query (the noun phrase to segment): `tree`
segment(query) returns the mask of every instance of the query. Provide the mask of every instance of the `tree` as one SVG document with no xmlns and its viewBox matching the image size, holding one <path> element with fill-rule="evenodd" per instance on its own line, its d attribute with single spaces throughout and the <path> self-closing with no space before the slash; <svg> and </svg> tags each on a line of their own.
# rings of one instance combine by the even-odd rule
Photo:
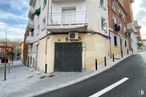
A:
<svg viewBox="0 0 146 97">
<path fill-rule="evenodd" d="M 15 53 L 13 51 L 9 51 L 7 54 L 8 60 L 12 61 L 12 67 L 13 65 L 13 61 Z"/>
</svg>

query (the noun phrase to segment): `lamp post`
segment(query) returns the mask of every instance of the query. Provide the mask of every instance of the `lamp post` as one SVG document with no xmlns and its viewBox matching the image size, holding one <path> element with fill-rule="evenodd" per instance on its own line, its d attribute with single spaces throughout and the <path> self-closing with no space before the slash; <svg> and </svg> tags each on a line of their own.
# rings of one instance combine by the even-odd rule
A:
<svg viewBox="0 0 146 97">
<path fill-rule="evenodd" d="M 7 30 L 5 28 L 5 59 L 4 72 L 4 81 L 6 81 L 6 70 L 7 58 Z"/>
</svg>

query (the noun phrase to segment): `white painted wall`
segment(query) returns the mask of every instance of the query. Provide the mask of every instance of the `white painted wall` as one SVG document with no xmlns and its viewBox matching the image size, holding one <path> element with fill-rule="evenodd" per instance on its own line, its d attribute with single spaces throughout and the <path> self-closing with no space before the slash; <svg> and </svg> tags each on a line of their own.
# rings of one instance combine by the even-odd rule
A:
<svg viewBox="0 0 146 97">
<path fill-rule="evenodd" d="M 105 8 L 102 8 L 100 5 L 100 0 L 86 0 L 87 11 L 88 15 L 87 13 L 88 21 L 88 29 L 93 31 L 98 32 L 107 36 L 109 35 L 108 26 L 108 5 L 107 7 L 108 3 L 107 5 L 107 0 L 103 0 L 105 1 Z M 105 31 L 101 29 L 101 17 L 105 18 L 107 23 L 107 32 L 105 32 Z"/>
<path fill-rule="evenodd" d="M 135 34 L 133 33 L 131 33 L 131 44 L 134 52 L 137 52 L 138 50 L 138 41 Z"/>
<path fill-rule="evenodd" d="M 90 31 L 97 32 L 103 34 L 107 36 L 109 35 L 108 26 L 108 7 L 107 0 L 103 0 L 105 1 L 105 8 L 102 8 L 100 5 L 100 0 L 78 0 L 80 1 L 74 0 L 76 1 L 70 0 L 72 1 L 66 0 L 67 1 L 63 0 L 65 1 L 52 2 L 52 5 L 50 5 L 52 10 L 49 11 L 50 15 L 49 24 L 53 23 L 54 24 L 61 24 L 62 22 L 62 8 L 70 7 L 74 7 L 76 8 L 75 23 L 83 23 L 87 22 L 88 24 L 88 30 Z M 107 31 L 102 30 L 101 25 L 101 17 L 105 18 L 105 20 L 107 24 Z M 52 12 L 52 16 L 51 14 Z"/>
<path fill-rule="evenodd" d="M 51 18 L 51 21 L 49 22 L 56 24 L 61 24 L 62 22 L 62 17 L 63 19 L 62 14 L 62 9 L 65 8 L 69 8 L 73 7 L 76 8 L 75 21 L 74 23 L 83 23 L 81 22 L 85 23 L 87 18 L 86 17 L 86 11 L 85 0 L 77 1 L 71 1 L 67 0 L 69 1 L 66 0 L 65 2 L 52 2 L 52 11 L 50 12 L 51 16 L 50 20 Z"/>
</svg>

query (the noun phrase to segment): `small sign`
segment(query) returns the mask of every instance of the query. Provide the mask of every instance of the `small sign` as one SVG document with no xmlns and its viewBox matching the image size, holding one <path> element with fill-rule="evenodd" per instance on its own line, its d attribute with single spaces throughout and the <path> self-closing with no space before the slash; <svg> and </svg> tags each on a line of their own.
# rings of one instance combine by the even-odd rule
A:
<svg viewBox="0 0 146 97">
<path fill-rule="evenodd" d="M 144 96 L 144 90 L 140 90 L 139 89 L 138 94 L 142 96 L 143 94 Z"/>
</svg>

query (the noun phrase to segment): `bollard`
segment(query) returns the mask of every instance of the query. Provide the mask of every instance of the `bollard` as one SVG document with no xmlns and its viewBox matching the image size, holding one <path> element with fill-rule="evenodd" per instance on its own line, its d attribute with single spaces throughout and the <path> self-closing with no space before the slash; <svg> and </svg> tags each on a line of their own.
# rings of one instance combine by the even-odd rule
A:
<svg viewBox="0 0 146 97">
<path fill-rule="evenodd" d="M 127 48 L 127 55 L 129 55 L 129 50 Z"/>
<path fill-rule="evenodd" d="M 113 53 L 113 55 L 113 63 L 115 60 L 114 61 L 115 58 Z"/>
<path fill-rule="evenodd" d="M 123 51 L 121 51 L 121 58 L 123 58 Z"/>
<path fill-rule="evenodd" d="M 98 70 L 97 63 L 97 59 L 95 59 L 95 69 Z"/>
<path fill-rule="evenodd" d="M 104 57 L 104 62 L 105 66 L 107 66 L 106 59 L 106 57 Z"/>
<path fill-rule="evenodd" d="M 132 49 L 132 54 L 133 52 L 133 47 Z"/>
<path fill-rule="evenodd" d="M 45 73 L 47 73 L 47 64 L 45 64 Z"/>
</svg>

